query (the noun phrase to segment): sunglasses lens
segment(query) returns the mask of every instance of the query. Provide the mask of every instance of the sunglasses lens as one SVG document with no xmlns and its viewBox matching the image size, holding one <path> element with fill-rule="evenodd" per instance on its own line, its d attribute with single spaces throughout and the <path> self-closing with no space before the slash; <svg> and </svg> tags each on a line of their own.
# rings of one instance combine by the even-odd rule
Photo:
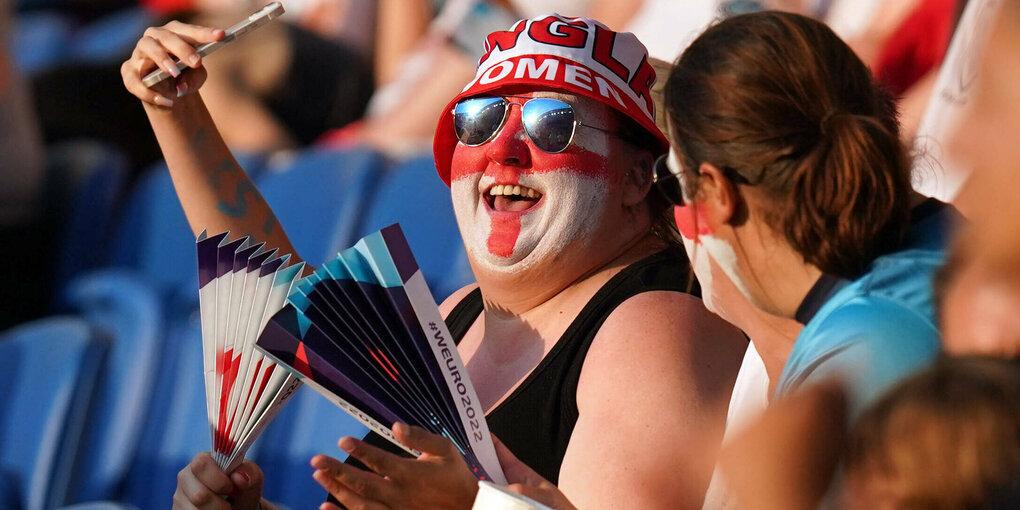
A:
<svg viewBox="0 0 1020 510">
<path fill-rule="evenodd" d="M 473 146 L 479 145 L 491 139 L 503 123 L 506 107 L 506 103 L 503 98 L 484 97 L 466 99 L 457 103 L 454 108 L 454 127 L 455 133 L 460 142 L 466 145 Z"/>
<path fill-rule="evenodd" d="M 655 186 L 666 199 L 675 205 L 682 206 L 684 202 L 680 181 L 677 175 L 672 173 L 669 168 L 667 162 L 667 155 L 663 155 L 656 159 L 654 166 L 654 176 Z"/>
<path fill-rule="evenodd" d="M 536 147 L 546 152 L 555 153 L 563 151 L 570 144 L 575 124 L 574 111 L 570 105 L 562 101 L 549 98 L 536 98 L 530 100 L 524 105 L 522 113 L 524 127 L 528 135 Z"/>
</svg>

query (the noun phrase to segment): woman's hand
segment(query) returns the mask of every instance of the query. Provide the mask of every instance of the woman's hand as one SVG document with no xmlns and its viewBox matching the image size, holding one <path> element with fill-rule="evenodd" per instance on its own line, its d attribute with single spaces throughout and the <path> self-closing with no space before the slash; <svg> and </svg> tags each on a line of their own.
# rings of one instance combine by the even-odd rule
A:
<svg viewBox="0 0 1020 510">
<path fill-rule="evenodd" d="M 178 473 L 178 485 L 173 497 L 173 509 L 178 510 L 204 509 L 213 510 L 259 510 L 263 483 L 263 473 L 257 465 L 247 459 L 229 476 L 219 468 L 208 452 L 202 452 L 194 457 L 192 461 Z"/>
<path fill-rule="evenodd" d="M 173 107 L 173 97 L 181 97 L 200 88 L 208 77 L 201 58 L 194 46 L 222 39 L 225 34 L 223 30 L 186 24 L 176 21 L 172 21 L 161 27 L 149 27 L 138 42 L 130 58 L 122 64 L 121 72 L 124 83 L 128 91 L 146 103 L 164 107 Z M 150 88 L 142 84 L 142 79 L 158 67 L 174 76 Z M 192 69 L 182 73 L 176 69 L 173 56 Z"/>
<path fill-rule="evenodd" d="M 453 443 L 446 438 L 432 434 L 420 428 L 398 423 L 393 426 L 392 432 L 401 443 L 423 453 L 418 459 L 408 459 L 389 453 L 350 437 L 341 438 L 339 446 L 375 472 L 367 472 L 324 455 L 312 457 L 311 465 L 318 470 L 312 476 L 341 503 L 351 510 L 390 509 L 471 509 L 478 488 L 477 481 Z M 326 504 L 323 508 L 337 509 L 332 505 Z"/>
<path fill-rule="evenodd" d="M 501 466 L 509 483 L 507 489 L 527 497 L 556 510 L 574 510 L 575 508 L 567 499 L 565 495 L 555 486 L 518 459 L 513 453 L 494 436 L 493 437 L 496 453 Z"/>
</svg>

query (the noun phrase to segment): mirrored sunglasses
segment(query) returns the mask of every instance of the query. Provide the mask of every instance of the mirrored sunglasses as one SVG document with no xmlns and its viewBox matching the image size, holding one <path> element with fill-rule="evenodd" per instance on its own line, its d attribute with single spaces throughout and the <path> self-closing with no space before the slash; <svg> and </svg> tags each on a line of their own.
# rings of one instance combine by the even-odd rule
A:
<svg viewBox="0 0 1020 510">
<path fill-rule="evenodd" d="M 619 136 L 618 132 L 579 122 L 572 105 L 558 99 L 511 95 L 498 97 L 473 97 L 459 101 L 453 108 L 455 134 L 460 142 L 469 146 L 479 146 L 495 138 L 505 124 L 511 105 L 520 105 L 523 126 L 526 134 L 536 147 L 547 153 L 558 153 L 563 151 L 571 144 L 577 126 L 583 126 Z M 506 98 L 519 98 L 526 100 L 522 103 L 510 102 Z"/>
</svg>

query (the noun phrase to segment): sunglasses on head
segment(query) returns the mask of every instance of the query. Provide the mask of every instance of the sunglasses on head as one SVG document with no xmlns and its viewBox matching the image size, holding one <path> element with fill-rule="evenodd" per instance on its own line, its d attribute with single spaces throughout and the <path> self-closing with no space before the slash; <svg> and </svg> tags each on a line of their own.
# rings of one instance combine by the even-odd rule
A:
<svg viewBox="0 0 1020 510">
<path fill-rule="evenodd" d="M 467 98 L 457 102 L 453 109 L 455 134 L 461 143 L 468 146 L 479 146 L 495 138 L 505 124 L 511 105 L 521 105 L 521 115 L 523 127 L 528 137 L 537 148 L 548 153 L 558 153 L 564 151 L 571 143 L 578 125 L 620 136 L 618 132 L 595 126 L 578 121 L 574 109 L 569 103 L 553 98 L 508 95 L 496 97 L 487 96 Z M 511 102 L 506 98 L 517 98 L 524 99 L 523 103 Z"/>
<path fill-rule="evenodd" d="M 674 205 L 682 206 L 686 203 L 683 192 L 681 178 L 682 168 L 673 169 L 669 163 L 669 152 L 659 156 L 655 161 L 653 167 L 653 184 L 662 196 Z M 722 171 L 727 178 L 738 184 L 751 185 L 750 181 L 737 171 L 725 166 Z"/>
</svg>

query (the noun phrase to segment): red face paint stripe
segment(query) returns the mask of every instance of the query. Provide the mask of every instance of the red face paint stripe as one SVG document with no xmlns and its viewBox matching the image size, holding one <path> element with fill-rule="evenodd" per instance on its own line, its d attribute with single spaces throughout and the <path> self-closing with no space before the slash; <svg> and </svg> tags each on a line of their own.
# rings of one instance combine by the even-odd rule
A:
<svg viewBox="0 0 1020 510">
<path fill-rule="evenodd" d="M 487 248 L 491 254 L 501 257 L 510 257 L 512 254 L 521 230 L 521 215 L 499 215 L 491 216 L 491 231 L 487 243 Z"/>
</svg>

